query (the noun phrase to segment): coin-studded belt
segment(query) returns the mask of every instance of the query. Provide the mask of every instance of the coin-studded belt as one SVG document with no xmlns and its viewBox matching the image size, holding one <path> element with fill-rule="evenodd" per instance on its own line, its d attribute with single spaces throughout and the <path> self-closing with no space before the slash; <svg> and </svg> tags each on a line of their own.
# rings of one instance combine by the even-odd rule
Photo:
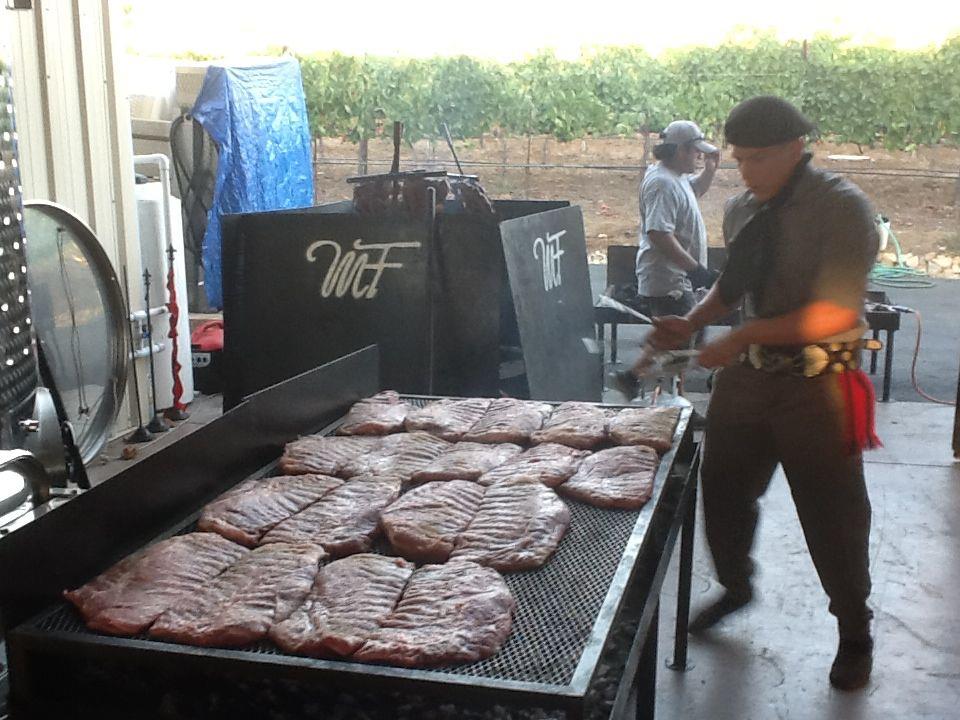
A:
<svg viewBox="0 0 960 720">
<path fill-rule="evenodd" d="M 848 370 L 857 370 L 860 366 L 860 354 L 861 350 L 876 351 L 882 349 L 882 344 L 879 340 L 869 339 L 860 339 L 855 341 L 845 342 L 812 344 L 800 347 L 775 347 L 759 345 L 751 345 L 743 357 L 743 362 L 757 370 L 778 374 L 785 374 L 811 378 L 830 373 L 841 373 Z"/>
</svg>

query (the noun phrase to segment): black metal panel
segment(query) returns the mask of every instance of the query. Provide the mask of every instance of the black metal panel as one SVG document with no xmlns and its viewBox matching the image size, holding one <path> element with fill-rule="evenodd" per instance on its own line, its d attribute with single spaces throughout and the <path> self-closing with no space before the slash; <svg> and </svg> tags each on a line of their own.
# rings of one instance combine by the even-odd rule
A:
<svg viewBox="0 0 960 720">
<path fill-rule="evenodd" d="M 501 302 L 500 319 L 501 333 L 500 338 L 501 346 L 519 349 L 521 345 L 520 336 L 516 313 L 508 279 L 506 267 L 501 249 L 499 263 L 503 279 L 500 292 Z M 499 221 L 505 221 L 562 208 L 569 207 L 569 201 L 516 200 L 494 200 L 493 204 Z M 527 390 L 521 395 L 529 398 L 529 389 L 524 381 L 521 385 Z M 510 395 L 519 396 L 514 388 L 505 388 Z M 502 362 L 510 358 L 501 357 Z"/>
<path fill-rule="evenodd" d="M 493 204 L 499 220 L 503 221 L 563 208 L 571 206 L 569 201 L 553 200 L 494 200 Z"/>
<path fill-rule="evenodd" d="M 432 393 L 440 395 L 473 396 L 496 396 L 498 391 L 501 335 L 500 318 L 500 296 L 506 283 L 498 225 L 490 218 L 471 214 L 446 212 L 439 217 L 435 266 L 436 326 L 435 330 L 436 376 Z"/>
<path fill-rule="evenodd" d="M 406 392 L 427 392 L 429 384 L 428 257 L 430 222 L 404 216 L 371 218 L 352 214 L 300 212 L 243 214 L 224 226 L 225 407 L 230 407 L 246 395 L 373 343 L 379 346 L 382 360 L 381 377 L 385 386 Z"/>
<path fill-rule="evenodd" d="M 119 474 L 27 524 L 0 538 L 0 631 L 4 632 L 58 599 L 64 588 L 76 587 L 152 539 L 171 531 L 171 525 L 192 514 L 198 507 L 278 456 L 283 444 L 302 433 L 317 430 L 339 417 L 353 402 L 378 390 L 376 348 L 368 348 L 306 373 L 272 392 L 255 396 L 195 432 L 135 464 Z"/>
<path fill-rule="evenodd" d="M 595 343 L 592 300 L 587 262 L 582 213 L 579 207 L 569 207 L 502 222 L 500 226 L 509 279 L 517 316 L 531 397 L 539 399 L 600 401 L 602 389 L 601 359 Z"/>
<path fill-rule="evenodd" d="M 372 342 L 381 347 L 383 384 L 403 392 L 469 396 L 498 396 L 501 346 L 519 346 L 519 334 L 506 274 L 498 225 L 492 218 L 462 212 L 454 202 L 447 203 L 436 224 L 436 237 L 428 217 L 418 220 L 405 214 L 383 217 L 356 214 L 347 201 L 310 208 L 233 216 L 224 220 L 225 407 L 230 407 L 248 394 Z M 368 268 L 354 286 L 348 273 L 338 276 L 329 268 L 335 259 L 355 258 L 365 251 L 371 264 L 381 259 L 381 250 L 367 247 L 378 243 L 409 243 L 389 250 L 388 263 L 402 263 L 402 267 Z M 500 218 L 531 216 L 569 205 L 564 201 L 496 201 L 496 210 Z M 369 287 L 376 277 L 376 294 Z"/>
</svg>

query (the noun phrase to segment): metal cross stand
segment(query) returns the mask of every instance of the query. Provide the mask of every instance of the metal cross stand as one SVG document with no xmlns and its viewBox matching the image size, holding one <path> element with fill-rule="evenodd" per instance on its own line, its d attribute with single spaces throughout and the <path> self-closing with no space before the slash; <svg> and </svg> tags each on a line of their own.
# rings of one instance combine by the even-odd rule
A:
<svg viewBox="0 0 960 720">
<path fill-rule="evenodd" d="M 126 308 L 126 326 L 130 348 L 130 357 L 133 373 L 135 402 L 138 419 L 138 428 L 126 438 L 124 442 L 133 443 L 149 442 L 152 438 L 152 434 L 143 426 L 138 376 L 136 365 L 136 358 L 134 354 L 134 343 L 131 325 L 132 319 L 130 307 L 130 296 L 127 269 L 124 265 L 123 274 Z"/>
<path fill-rule="evenodd" d="M 150 379 L 152 396 L 151 400 L 152 412 L 152 419 L 146 428 L 152 433 L 161 433 L 169 430 L 157 409 L 157 395 L 156 391 L 152 325 L 150 310 L 150 273 L 146 268 L 143 273 L 145 293 L 146 320 L 149 360 Z"/>
</svg>

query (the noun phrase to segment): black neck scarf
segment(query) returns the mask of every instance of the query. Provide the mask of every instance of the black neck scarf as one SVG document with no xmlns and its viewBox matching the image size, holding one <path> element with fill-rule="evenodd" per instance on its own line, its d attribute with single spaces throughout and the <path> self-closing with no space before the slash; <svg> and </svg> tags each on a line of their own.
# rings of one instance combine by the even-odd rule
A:
<svg viewBox="0 0 960 720">
<path fill-rule="evenodd" d="M 721 275 L 717 282 L 721 299 L 728 306 L 734 306 L 745 294 L 751 294 L 756 309 L 762 307 L 765 284 L 777 261 L 778 245 L 782 236 L 778 211 L 791 197 L 798 181 L 812 157 L 808 152 L 803 156 L 785 185 L 775 196 L 765 202 L 729 244 L 728 259 Z"/>
</svg>

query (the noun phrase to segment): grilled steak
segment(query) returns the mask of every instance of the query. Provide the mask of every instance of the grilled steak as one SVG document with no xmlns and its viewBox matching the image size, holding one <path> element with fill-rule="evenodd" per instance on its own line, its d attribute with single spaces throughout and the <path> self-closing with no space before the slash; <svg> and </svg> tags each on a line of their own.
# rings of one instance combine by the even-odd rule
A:
<svg viewBox="0 0 960 720">
<path fill-rule="evenodd" d="M 365 475 L 384 477 L 395 477 L 407 481 L 417 471 L 425 466 L 444 451 L 450 447 L 450 443 L 427 433 L 420 432 L 390 435 L 383 438 L 379 447 L 375 450 L 355 458 L 344 466 L 343 472 L 346 476 Z"/>
<path fill-rule="evenodd" d="M 149 631 L 151 637 L 193 645 L 237 647 L 248 644 L 264 637 L 272 625 L 286 619 L 299 606 L 310 591 L 319 569 L 319 564 L 327 555 L 318 545 L 294 545 L 274 543 L 253 550 L 225 571 L 166 611 L 154 622 Z"/>
<path fill-rule="evenodd" d="M 64 592 L 65 598 L 75 605 L 90 628 L 115 635 L 133 636 L 143 631 L 162 613 L 185 598 L 195 594 L 213 578 L 250 551 L 214 533 L 192 533 L 169 538 L 126 558 L 78 589 Z"/>
<path fill-rule="evenodd" d="M 381 526 L 395 551 L 407 559 L 422 563 L 429 562 L 441 563 L 446 561 L 453 549 L 456 538 L 470 523 L 480 506 L 485 490 L 474 482 L 454 480 L 447 482 L 432 482 L 416 488 L 403 495 L 381 513 Z"/>
<path fill-rule="evenodd" d="M 271 627 L 270 638 L 281 648 L 292 653 L 322 657 L 350 655 L 376 631 L 382 621 L 395 607 L 406 584 L 414 570 L 414 565 L 401 559 L 372 554 L 359 554 L 333 562 L 321 570 L 307 599 L 287 620 Z"/>
<path fill-rule="evenodd" d="M 509 635 L 515 601 L 501 576 L 494 570 L 471 563 L 459 561 L 440 565 L 427 565 L 415 572 L 409 582 L 398 605 L 353 657 L 358 660 L 384 662 L 409 667 L 476 661 L 495 654 Z"/>
<path fill-rule="evenodd" d="M 490 399 L 476 398 L 460 400 L 445 398 L 431 403 L 425 407 L 411 411 L 406 418 L 405 427 L 409 432 L 420 431 L 428 432 L 449 441 L 457 441 L 475 425 L 485 413 L 490 403 Z"/>
<path fill-rule="evenodd" d="M 661 453 L 667 452 L 671 448 L 673 435 L 681 409 L 674 407 L 654 407 L 652 408 L 634 408 L 621 410 L 615 417 L 610 420 L 608 430 L 610 438 L 616 445 L 642 445 L 650 447 Z"/>
<path fill-rule="evenodd" d="M 556 487 L 574 475 L 584 458 L 588 456 L 589 452 L 554 443 L 545 443 L 533 447 L 503 464 L 487 472 L 479 478 L 478 482 L 484 486 L 504 481 L 518 481 L 539 482 L 549 487 Z"/>
<path fill-rule="evenodd" d="M 448 480 L 476 480 L 484 473 L 500 465 L 521 453 L 522 449 L 519 445 L 507 443 L 493 445 L 469 442 L 458 442 L 442 453 L 425 467 L 414 473 L 411 479 L 415 482 L 422 482 Z"/>
<path fill-rule="evenodd" d="M 599 507 L 633 509 L 641 508 L 651 496 L 655 477 L 660 460 L 655 450 L 644 446 L 623 446 L 600 451 L 585 459 L 576 474 L 558 489 L 562 494 Z"/>
<path fill-rule="evenodd" d="M 358 402 L 351 408 L 337 432 L 342 435 L 383 435 L 404 431 L 404 421 L 408 413 L 412 409 L 410 405 L 401 401 L 396 391 L 388 390 Z"/>
<path fill-rule="evenodd" d="M 477 514 L 457 539 L 451 560 L 468 560 L 506 572 L 537 568 L 544 564 L 556 548 L 566 531 L 570 521 L 569 510 L 552 489 L 538 483 L 506 481 L 490 486 L 486 492 Z"/>
<path fill-rule="evenodd" d="M 319 544 L 334 558 L 370 550 L 373 540 L 377 533 L 380 511 L 398 497 L 401 484 L 399 479 L 391 478 L 358 477 L 345 483 L 302 511 L 279 523 L 262 538 L 261 545 L 279 542 L 294 544 L 299 543 Z"/>
<path fill-rule="evenodd" d="M 487 411 L 463 437 L 465 441 L 485 443 L 527 443 L 532 433 L 541 429 L 545 419 L 550 415 L 552 408 L 550 404 L 507 398 L 492 400 Z"/>
<path fill-rule="evenodd" d="M 310 435 L 287 444 L 279 463 L 281 472 L 288 475 L 305 474 L 319 474 L 341 476 L 347 462 L 377 450 L 383 441 L 378 437 L 332 437 L 317 435 Z"/>
<path fill-rule="evenodd" d="M 531 434 L 531 441 L 536 444 L 553 442 L 581 449 L 594 449 L 606 440 L 607 413 L 602 409 L 589 403 L 572 401 L 561 404 L 545 422 L 543 428 Z"/>
<path fill-rule="evenodd" d="M 198 522 L 198 528 L 203 531 L 215 532 L 233 541 L 249 547 L 255 547 L 263 535 L 278 523 L 299 512 L 342 484 L 343 480 L 323 475 L 307 474 L 309 475 L 280 476 L 245 482 L 222 496 L 204 508 Z"/>
</svg>

